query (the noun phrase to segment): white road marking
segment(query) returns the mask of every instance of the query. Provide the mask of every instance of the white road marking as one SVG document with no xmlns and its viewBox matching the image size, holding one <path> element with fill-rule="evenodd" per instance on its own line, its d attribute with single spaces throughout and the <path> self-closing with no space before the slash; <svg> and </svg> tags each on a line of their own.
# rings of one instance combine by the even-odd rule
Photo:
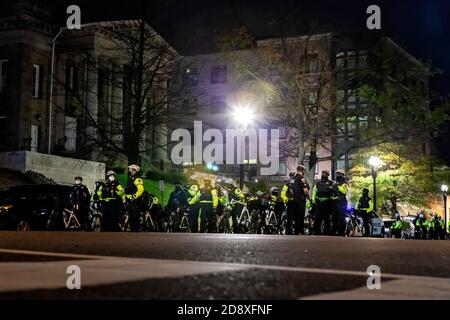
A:
<svg viewBox="0 0 450 320">
<path fill-rule="evenodd" d="M 366 287 L 362 287 L 351 290 L 334 292 L 308 296 L 301 298 L 303 300 L 372 300 L 414 300 L 437 299 L 446 300 L 450 299 L 450 279 L 428 279 L 424 281 L 421 279 L 399 279 L 395 280 L 382 282 L 380 290 L 370 290 Z"/>
<path fill-rule="evenodd" d="M 162 259 L 136 258 L 65 253 L 7 249 L 0 249 L 0 253 L 7 253 L 59 257 L 74 258 L 79 260 L 36 262 L 6 262 L 0 263 L 0 292 L 39 289 L 46 289 L 65 288 L 67 278 L 66 267 L 73 264 L 80 266 L 82 273 L 82 287 L 134 281 L 156 278 L 173 278 L 221 272 L 255 269 L 335 275 L 346 275 L 367 278 L 368 274 L 364 271 L 281 266 L 234 263 Z M 372 298 L 379 299 L 386 296 L 401 297 L 449 297 L 450 289 L 450 279 L 445 278 L 386 273 L 382 273 L 382 290 L 369 290 L 365 287 L 347 291 L 324 294 L 307 297 L 309 299 L 346 299 L 350 297 Z M 390 279 L 390 281 L 383 281 L 383 279 Z M 414 294 L 407 294 L 412 290 Z M 425 292 L 422 288 L 426 288 Z"/>
</svg>

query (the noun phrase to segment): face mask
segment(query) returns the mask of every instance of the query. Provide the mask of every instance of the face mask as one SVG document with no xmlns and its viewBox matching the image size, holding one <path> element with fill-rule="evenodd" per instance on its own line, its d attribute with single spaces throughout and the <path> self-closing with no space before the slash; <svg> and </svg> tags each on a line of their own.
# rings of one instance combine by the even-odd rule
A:
<svg viewBox="0 0 450 320">
<path fill-rule="evenodd" d="M 75 183 L 76 185 L 80 185 L 81 184 L 81 180 L 76 180 Z"/>
<path fill-rule="evenodd" d="M 328 178 L 328 176 L 324 175 L 326 176 L 321 176 L 322 181 L 326 181 Z"/>
<path fill-rule="evenodd" d="M 110 182 L 111 180 L 111 182 L 115 180 L 115 177 L 114 176 L 109 176 L 108 178 Z"/>
</svg>

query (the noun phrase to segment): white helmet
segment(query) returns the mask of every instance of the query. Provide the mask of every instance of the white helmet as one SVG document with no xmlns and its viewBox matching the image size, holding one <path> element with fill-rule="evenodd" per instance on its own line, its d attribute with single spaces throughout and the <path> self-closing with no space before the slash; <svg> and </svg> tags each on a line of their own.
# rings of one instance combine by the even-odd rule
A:
<svg viewBox="0 0 450 320">
<path fill-rule="evenodd" d="M 138 165 L 132 164 L 133 165 L 129 165 L 128 168 L 129 172 L 131 170 L 136 170 L 134 171 L 138 172 L 140 171 L 140 167 Z"/>
</svg>

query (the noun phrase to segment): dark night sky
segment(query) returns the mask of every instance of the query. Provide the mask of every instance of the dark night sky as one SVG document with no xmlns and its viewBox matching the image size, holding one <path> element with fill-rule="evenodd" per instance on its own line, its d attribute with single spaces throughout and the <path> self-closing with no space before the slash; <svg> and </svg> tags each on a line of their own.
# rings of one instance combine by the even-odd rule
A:
<svg viewBox="0 0 450 320">
<path fill-rule="evenodd" d="M 298 0 L 129 0 L 125 1 L 109 0 L 41 0 L 47 2 L 56 14 L 61 24 L 65 23 L 67 6 L 71 4 L 80 5 L 82 13 L 82 23 L 104 20 L 115 20 L 139 18 L 144 15 L 157 31 L 161 33 L 176 49 L 185 54 L 213 50 L 217 34 L 233 27 L 245 25 L 255 37 L 262 38 L 277 35 L 280 26 L 290 19 L 296 23 L 294 33 L 309 32 L 312 25 L 316 31 L 366 31 L 366 8 L 372 4 L 380 5 L 382 13 L 382 32 L 391 37 L 414 56 L 424 61 L 430 59 L 435 67 L 441 69 L 443 73 L 432 80 L 432 90 L 445 94 L 450 93 L 450 0 L 390 0 L 343 0 L 339 1 L 323 0 L 302 1 Z M 438 141 L 441 156 L 450 164 L 450 148 L 441 148 L 450 145 L 449 129 Z"/>
<path fill-rule="evenodd" d="M 321 0 L 306 1 L 294 0 L 130 0 L 126 1 L 110 0 L 45 0 L 55 11 L 63 24 L 66 18 L 65 9 L 69 4 L 78 4 L 82 11 L 82 23 L 98 20 L 113 20 L 137 18 L 144 12 L 154 27 L 162 34 L 182 53 L 192 53 L 214 49 L 214 37 L 222 31 L 237 26 L 246 25 L 257 38 L 277 35 L 278 25 L 283 24 L 290 16 L 295 21 L 308 21 L 305 30 L 305 24 L 297 28 L 298 32 L 309 31 L 311 24 L 321 31 L 337 30 L 350 31 L 366 31 L 365 24 L 367 16 L 365 12 L 368 5 L 373 4 L 380 5 L 382 12 L 382 32 L 392 37 L 416 57 L 423 60 L 431 59 L 434 66 L 442 70 L 443 74 L 433 82 L 433 89 L 445 93 L 450 93 L 450 0 L 421 0 L 417 1 L 405 0 L 388 1 L 378 0 L 343 0 L 339 1 Z M 144 2 L 145 9 L 141 10 Z"/>
</svg>

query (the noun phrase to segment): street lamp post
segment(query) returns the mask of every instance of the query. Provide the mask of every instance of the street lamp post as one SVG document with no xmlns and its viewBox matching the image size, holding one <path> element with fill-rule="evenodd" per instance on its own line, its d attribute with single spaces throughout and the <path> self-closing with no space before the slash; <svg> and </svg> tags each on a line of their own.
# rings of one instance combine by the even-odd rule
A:
<svg viewBox="0 0 450 320">
<path fill-rule="evenodd" d="M 447 223 L 448 225 L 447 218 L 447 198 L 448 186 L 444 184 L 441 186 L 441 190 L 443 193 L 444 211 L 444 219 L 445 227 L 444 225 L 446 235 L 447 233 Z"/>
<path fill-rule="evenodd" d="M 377 168 L 381 165 L 381 161 L 379 157 L 375 156 L 371 156 L 369 160 L 369 165 L 371 166 L 371 170 L 373 181 L 373 195 L 374 211 L 376 211 L 376 186 L 377 172 Z"/>
<path fill-rule="evenodd" d="M 244 182 L 245 149 L 245 135 L 248 125 L 252 122 L 254 118 L 254 114 L 252 110 L 250 108 L 241 106 L 235 108 L 233 114 L 235 121 L 240 125 L 241 131 L 244 137 L 244 140 L 242 145 L 241 146 L 241 154 L 243 154 L 244 160 L 244 161 L 241 161 L 239 169 L 240 169 L 239 175 L 240 177 L 240 187 L 242 190 Z"/>
</svg>

